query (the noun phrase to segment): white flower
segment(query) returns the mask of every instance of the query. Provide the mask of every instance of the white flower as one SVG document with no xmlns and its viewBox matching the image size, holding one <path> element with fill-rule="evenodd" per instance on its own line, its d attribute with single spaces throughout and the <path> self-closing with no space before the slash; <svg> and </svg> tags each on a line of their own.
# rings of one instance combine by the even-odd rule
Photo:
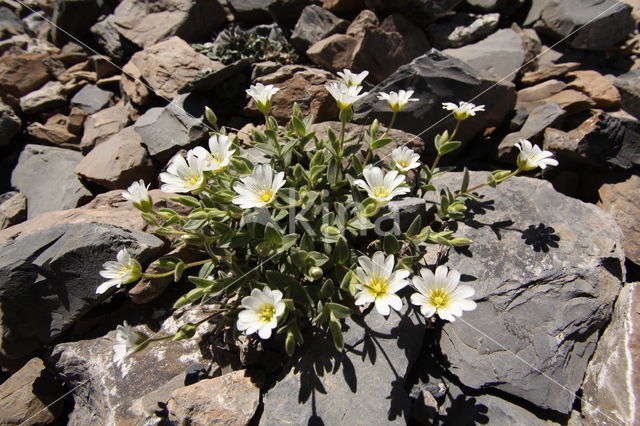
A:
<svg viewBox="0 0 640 426">
<path fill-rule="evenodd" d="M 381 92 L 378 96 L 378 100 L 386 100 L 391 108 L 394 112 L 398 112 L 405 108 L 409 102 L 415 102 L 420 100 L 417 98 L 411 98 L 414 92 L 413 90 L 401 90 L 398 92 L 393 91 L 389 93 Z"/>
<path fill-rule="evenodd" d="M 390 307 L 396 310 L 400 310 L 402 306 L 402 302 L 399 296 L 395 293 L 406 286 L 409 282 L 405 279 L 409 276 L 409 271 L 403 270 L 393 271 L 394 267 L 394 256 L 392 255 L 385 257 L 383 252 L 377 251 L 371 259 L 363 255 L 357 259 L 360 266 L 356 271 L 356 275 L 359 282 L 355 287 L 360 290 L 355 295 L 355 304 L 360 305 L 375 302 L 376 310 L 381 314 L 387 316 L 390 312 Z"/>
<path fill-rule="evenodd" d="M 256 104 L 258 108 L 263 114 L 267 114 L 271 107 L 272 99 L 273 95 L 281 89 L 276 88 L 272 85 L 268 85 L 266 86 L 261 83 L 254 84 L 256 85 L 251 85 L 249 89 L 246 90 L 246 93 L 253 99 Z"/>
<path fill-rule="evenodd" d="M 484 105 L 477 106 L 472 103 L 461 101 L 458 106 L 454 103 L 443 103 L 443 109 L 453 111 L 454 117 L 458 120 L 465 120 L 471 116 L 475 116 L 476 112 L 484 111 Z"/>
<path fill-rule="evenodd" d="M 97 287 L 96 291 L 97 294 L 102 294 L 112 287 L 119 287 L 135 281 L 142 275 L 142 268 L 139 262 L 129 254 L 126 248 L 120 250 L 117 255 L 117 261 L 108 261 L 103 264 L 104 270 L 100 271 L 100 276 L 109 279 Z"/>
<path fill-rule="evenodd" d="M 367 192 L 371 198 L 378 202 L 387 202 L 396 196 L 405 194 L 409 192 L 409 188 L 400 186 L 405 180 L 405 176 L 400 174 L 395 170 L 384 173 L 379 167 L 366 167 L 363 173 L 366 182 L 361 179 L 354 180 L 354 184 Z"/>
<path fill-rule="evenodd" d="M 129 355 L 135 352 L 141 348 L 141 344 L 148 340 L 145 334 L 135 331 L 125 320 L 123 325 L 118 325 L 116 329 L 116 335 L 115 337 L 116 341 L 113 346 L 114 353 L 113 357 L 113 361 L 119 365 L 121 365 L 125 358 Z"/>
<path fill-rule="evenodd" d="M 266 164 L 262 165 L 257 165 L 254 169 L 252 175 L 240 179 L 240 182 L 236 182 L 233 187 L 234 191 L 239 195 L 232 200 L 233 203 L 239 205 L 242 209 L 255 208 L 261 208 L 271 203 L 276 197 L 278 190 L 285 184 L 284 176 L 284 172 L 279 172 L 274 176 L 273 171 L 270 165 Z"/>
<path fill-rule="evenodd" d="M 352 106 L 357 101 L 368 94 L 368 92 L 360 94 L 362 87 L 360 86 L 349 86 L 343 82 L 333 82 L 325 87 L 334 98 L 335 99 L 340 110 L 344 110 Z"/>
<path fill-rule="evenodd" d="M 412 150 L 406 147 L 397 147 L 392 152 L 392 160 L 395 166 L 401 173 L 405 173 L 410 170 L 421 166 L 419 161 L 420 155 L 416 153 Z"/>
<path fill-rule="evenodd" d="M 122 197 L 127 200 L 133 203 L 134 206 L 140 210 L 148 212 L 152 210 L 153 203 L 148 191 L 149 185 L 145 186 L 145 182 L 142 180 L 133 183 L 128 187 L 126 191 L 122 192 Z"/>
<path fill-rule="evenodd" d="M 283 294 L 278 290 L 272 290 L 267 286 L 263 290 L 257 289 L 253 289 L 250 296 L 247 296 L 242 299 L 242 305 L 245 309 L 238 314 L 237 326 L 238 330 L 243 331 L 248 335 L 257 332 L 260 338 L 267 339 L 271 338 L 272 330 L 277 326 L 278 318 L 284 313 L 286 306 L 282 300 Z"/>
<path fill-rule="evenodd" d="M 194 156 L 204 159 L 204 164 L 203 169 L 218 172 L 225 169 L 229 165 L 235 149 L 232 149 L 232 141 L 225 135 L 213 135 L 208 139 L 209 151 L 202 147 L 197 147 L 193 149 Z"/>
<path fill-rule="evenodd" d="M 517 164 L 518 168 L 524 171 L 532 170 L 538 167 L 545 169 L 547 165 L 557 166 L 559 162 L 552 158 L 553 153 L 549 151 L 543 151 L 536 145 L 532 145 L 532 143 L 524 138 L 514 145 L 520 150 L 520 152 L 517 158 Z"/>
<path fill-rule="evenodd" d="M 451 322 L 455 321 L 456 317 L 460 317 L 464 311 L 470 311 L 476 309 L 476 303 L 469 299 L 475 294 L 475 290 L 471 287 L 466 285 L 459 285 L 460 275 L 458 271 L 452 270 L 449 273 L 447 266 L 441 265 L 436 270 L 435 275 L 430 269 L 421 269 L 420 276 L 413 277 L 413 286 L 419 291 L 411 296 L 411 300 L 414 305 L 420 306 L 421 313 L 427 317 L 431 317 L 435 313 L 441 318 Z"/>
<path fill-rule="evenodd" d="M 182 154 L 177 155 L 172 159 L 170 164 L 167 168 L 167 171 L 160 174 L 160 180 L 165 184 L 160 187 L 162 191 L 173 193 L 185 193 L 192 192 L 196 193 L 202 190 L 206 183 L 203 173 L 207 165 L 207 157 L 195 155 L 199 151 L 188 150 L 186 161 Z"/>
<path fill-rule="evenodd" d="M 364 79 L 368 76 L 369 72 L 368 71 L 364 71 L 358 74 L 353 73 L 348 69 L 343 69 L 343 72 L 338 72 L 337 74 L 343 81 L 347 86 L 360 86 Z"/>
</svg>

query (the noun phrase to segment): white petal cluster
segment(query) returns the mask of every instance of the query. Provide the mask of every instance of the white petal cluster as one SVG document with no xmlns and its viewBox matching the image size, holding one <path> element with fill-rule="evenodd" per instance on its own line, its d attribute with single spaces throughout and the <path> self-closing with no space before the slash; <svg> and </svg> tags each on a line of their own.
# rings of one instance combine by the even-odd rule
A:
<svg viewBox="0 0 640 426">
<path fill-rule="evenodd" d="M 125 320 L 123 325 L 118 325 L 116 329 L 116 335 L 115 337 L 116 341 L 113 346 L 114 355 L 113 356 L 113 360 L 116 364 L 121 365 L 128 355 L 132 354 L 138 349 L 139 345 L 146 337 L 143 333 L 136 332 Z"/>
<path fill-rule="evenodd" d="M 135 281 L 142 275 L 142 268 L 139 262 L 129 254 L 126 248 L 120 250 L 117 254 L 117 261 L 108 261 L 103 264 L 103 269 L 99 274 L 104 278 L 109 279 L 97 287 L 96 291 L 97 294 L 102 294 L 112 287 L 119 287 Z"/>
<path fill-rule="evenodd" d="M 164 183 L 160 190 L 171 193 L 187 193 L 191 192 L 196 193 L 200 192 L 204 187 L 206 183 L 204 176 L 204 172 L 207 168 L 209 162 L 207 156 L 200 151 L 196 150 L 191 150 L 186 153 L 186 159 L 181 153 L 175 156 L 167 168 L 167 171 L 160 174 L 160 181 Z"/>
<path fill-rule="evenodd" d="M 269 339 L 272 334 L 272 330 L 277 327 L 278 319 L 285 311 L 286 305 L 282 300 L 283 294 L 278 290 L 271 290 L 268 286 L 262 290 L 255 288 L 252 290 L 251 295 L 243 298 L 241 304 L 245 309 L 238 314 L 237 326 L 238 330 L 243 331 L 248 335 L 257 332 L 260 338 L 265 339 Z"/>
<path fill-rule="evenodd" d="M 337 74 L 347 86 L 360 86 L 369 73 L 368 71 L 364 71 L 358 74 L 354 73 L 348 69 L 343 69 L 343 71 L 337 73 Z"/>
<path fill-rule="evenodd" d="M 392 159 L 394 167 L 400 171 L 401 173 L 405 173 L 414 168 L 420 167 L 420 155 L 416 153 L 412 150 L 406 147 L 397 147 L 392 152 Z"/>
<path fill-rule="evenodd" d="M 281 89 L 275 87 L 272 85 L 266 85 L 266 86 L 261 83 L 256 83 L 258 84 L 252 85 L 245 92 L 252 98 L 259 110 L 265 114 L 270 110 L 272 101 L 272 97 Z"/>
<path fill-rule="evenodd" d="M 485 106 L 483 105 L 476 106 L 475 104 L 462 101 L 457 105 L 454 103 L 443 103 L 443 108 L 446 110 L 452 111 L 454 116 L 458 120 L 465 120 L 471 116 L 475 116 L 476 112 L 484 111 Z"/>
<path fill-rule="evenodd" d="M 210 137 L 208 143 L 209 151 L 202 147 L 197 147 L 193 149 L 194 155 L 202 159 L 204 163 L 203 169 L 218 172 L 224 170 L 229 165 L 235 149 L 232 149 L 232 141 L 228 136 L 215 134 Z"/>
<path fill-rule="evenodd" d="M 396 170 L 385 172 L 381 169 L 377 167 L 367 167 L 363 172 L 365 180 L 359 179 L 355 180 L 354 184 L 367 192 L 369 196 L 377 202 L 387 202 L 397 196 L 405 194 L 411 190 L 407 187 L 400 186 L 405 182 L 405 176 L 400 174 Z"/>
<path fill-rule="evenodd" d="M 138 208 L 143 211 L 151 211 L 153 203 L 148 191 L 149 185 L 145 186 L 145 182 L 142 180 L 133 183 L 121 194 L 123 198 L 131 202 Z"/>
<path fill-rule="evenodd" d="M 558 161 L 550 157 L 553 157 L 553 153 L 549 151 L 542 151 L 537 145 L 533 145 L 529 140 L 522 139 L 514 145 L 520 150 L 520 152 L 517 158 L 517 165 L 519 169 L 525 171 L 532 170 L 538 167 L 545 169 L 547 165 L 554 166 L 558 166 Z"/>
<path fill-rule="evenodd" d="M 382 92 L 378 93 L 378 99 L 387 101 L 391 109 L 395 112 L 399 112 L 407 106 L 409 102 L 415 102 L 420 100 L 417 98 L 411 98 L 414 92 L 413 90 L 401 90 L 398 92 L 393 91 L 388 93 Z"/>
<path fill-rule="evenodd" d="M 359 86 L 349 86 L 343 82 L 333 82 L 325 87 L 336 101 L 340 110 L 344 110 L 351 107 L 356 102 L 360 99 L 368 95 L 368 92 L 360 93 L 363 87 Z"/>
<path fill-rule="evenodd" d="M 466 285 L 459 285 L 460 275 L 458 271 L 452 270 L 449 272 L 447 266 L 441 265 L 436 268 L 435 275 L 430 269 L 421 269 L 420 276 L 416 276 L 412 278 L 413 285 L 418 292 L 411 295 L 411 300 L 414 305 L 420 306 L 420 312 L 428 318 L 436 314 L 441 318 L 451 322 L 455 321 L 456 317 L 460 317 L 464 311 L 470 311 L 476 309 L 476 303 L 469 299 L 475 294 L 475 290 L 471 287 Z"/>
<path fill-rule="evenodd" d="M 360 266 L 356 269 L 356 274 L 358 281 L 356 287 L 359 291 L 355 294 L 355 305 L 362 305 L 370 303 L 375 303 L 376 310 L 383 315 L 389 315 L 390 311 L 390 307 L 396 310 L 400 310 L 402 306 L 401 298 L 395 293 L 409 284 L 406 279 L 409 275 L 409 271 L 403 270 L 394 271 L 395 264 L 393 254 L 385 258 L 383 251 L 375 252 L 372 258 L 362 256 L 357 259 Z"/>
<path fill-rule="evenodd" d="M 236 182 L 233 187 L 238 196 L 233 198 L 232 202 L 244 209 L 265 207 L 276 199 L 278 190 L 285 184 L 284 172 L 280 172 L 275 175 L 270 165 L 266 164 L 256 165 L 251 175 L 240 179 L 240 182 Z"/>
</svg>

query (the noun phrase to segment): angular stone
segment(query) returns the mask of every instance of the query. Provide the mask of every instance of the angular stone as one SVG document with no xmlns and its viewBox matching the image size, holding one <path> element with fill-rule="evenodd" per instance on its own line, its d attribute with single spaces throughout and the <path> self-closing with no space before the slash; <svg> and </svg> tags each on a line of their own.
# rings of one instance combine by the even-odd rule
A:
<svg viewBox="0 0 640 426">
<path fill-rule="evenodd" d="M 48 119 L 44 124 L 37 122 L 31 123 L 27 128 L 27 132 L 36 142 L 44 144 L 53 145 L 63 148 L 78 150 L 79 139 L 77 135 L 72 133 L 68 129 L 68 117 L 61 114 L 55 114 Z"/>
<path fill-rule="evenodd" d="M 362 11 L 365 7 L 365 0 L 322 0 L 322 6 L 326 9 L 334 13 L 339 14 L 345 14 L 353 12 Z"/>
<path fill-rule="evenodd" d="M 50 343 L 63 333 L 80 318 L 112 294 L 114 289 L 104 294 L 96 294 L 96 288 L 105 280 L 98 274 L 105 262 L 114 259 L 119 250 L 126 247 L 142 264 L 159 252 L 164 243 L 155 236 L 114 226 L 94 223 L 80 224 L 63 223 L 2 244 L 3 257 L 0 261 L 0 303 L 3 313 L 1 321 L 4 335 L 0 345 L 0 353 L 8 359 L 20 359 Z M 24 312 L 31 312 L 26 318 Z"/>
<path fill-rule="evenodd" d="M 567 63 L 551 64 L 544 65 L 534 71 L 527 72 L 522 76 L 521 82 L 526 85 L 536 84 L 554 78 L 562 77 L 567 73 L 577 69 L 582 65 L 578 62 L 565 62 Z"/>
<path fill-rule="evenodd" d="M 444 323 L 438 342 L 449 369 L 464 385 L 474 389 L 496 389 L 518 397 L 538 407 L 564 413 L 570 412 L 601 331 L 610 320 L 614 302 L 625 276 L 622 234 L 611 216 L 595 206 L 556 193 L 548 182 L 524 177 L 515 177 L 501 184 L 497 191 L 487 187 L 477 190 L 481 202 L 467 202 L 469 209 L 466 220 L 460 223 L 456 235 L 472 239 L 471 252 L 450 251 L 446 265 L 461 272 L 464 282 L 475 289 L 476 310 L 467 312 L 453 323 Z M 462 173 L 450 173 L 435 181 L 436 188 L 459 185 Z M 488 173 L 472 172 L 471 185 L 485 181 Z"/>
<path fill-rule="evenodd" d="M 107 106 L 113 96 L 113 92 L 104 90 L 94 85 L 85 85 L 79 92 L 75 94 L 71 100 L 71 105 L 79 108 L 90 114 L 94 114 Z"/>
<path fill-rule="evenodd" d="M 38 53 L 24 53 L 15 55 L 5 54 L 0 62 L 0 91 L 16 97 L 20 97 L 38 88 L 51 79 L 49 72 L 43 61 L 47 55 Z"/>
<path fill-rule="evenodd" d="M 365 3 L 368 8 L 385 14 L 391 12 L 398 12 L 402 13 L 413 21 L 421 25 L 426 23 L 427 24 L 436 19 L 445 15 L 464 0 L 396 0 L 392 1 L 384 0 L 365 0 Z"/>
<path fill-rule="evenodd" d="M 20 98 L 20 109 L 26 114 L 34 114 L 56 108 L 66 104 L 67 99 L 63 92 L 64 87 L 60 82 L 57 81 L 53 82 L 49 82 L 39 89 L 32 92 Z"/>
<path fill-rule="evenodd" d="M 450 19 L 437 22 L 428 26 L 427 31 L 430 40 L 435 48 L 442 49 L 460 47 L 477 41 L 485 37 L 494 32 L 498 25 L 500 17 L 498 13 L 480 15 L 460 13 L 456 13 Z"/>
<path fill-rule="evenodd" d="M 10 192 L 0 195 L 0 230 L 24 221 L 26 218 L 26 197 L 22 194 L 18 192 Z"/>
<path fill-rule="evenodd" d="M 101 14 L 104 3 L 93 0 L 56 0 L 52 20 L 51 38 L 54 43 L 59 46 L 63 45 L 72 37 L 81 39 L 88 33 L 90 28 Z"/>
<path fill-rule="evenodd" d="M 578 90 L 584 93 L 592 99 L 597 107 L 604 108 L 611 108 L 619 105 L 621 99 L 620 94 L 612 82 L 608 79 L 596 71 L 588 70 L 582 71 L 572 71 L 565 76 L 576 79 L 570 82 L 568 87 L 574 89 Z"/>
<path fill-rule="evenodd" d="M 123 68 L 123 73 L 120 80 L 121 92 L 127 96 L 133 104 L 142 105 L 147 104 L 151 98 L 151 92 L 147 86 L 141 83 L 142 74 L 135 64 L 130 61 Z"/>
<path fill-rule="evenodd" d="M 541 105 L 544 100 L 564 90 L 568 86 L 564 82 L 557 80 L 549 80 L 542 83 L 526 88 L 522 89 L 517 92 L 517 106 L 526 106 L 529 111 Z"/>
<path fill-rule="evenodd" d="M 564 90 L 553 95 L 542 101 L 545 103 L 556 103 L 570 115 L 588 110 L 595 105 L 595 102 L 589 97 L 581 92 L 570 89 L 568 90 Z"/>
<path fill-rule="evenodd" d="M 48 370 L 40 358 L 33 358 L 4 382 L 0 386 L 0 423 L 4 425 L 26 425 L 49 424 L 55 421 L 62 413 L 63 403 L 59 398 L 64 393 L 62 384 L 55 374 Z"/>
<path fill-rule="evenodd" d="M 12 12 L 8 7 L 2 6 L 0 9 L 0 40 L 3 40 L 12 36 L 26 33 L 25 32 L 25 28 L 23 23 L 18 16 Z"/>
<path fill-rule="evenodd" d="M 335 70 L 340 70 L 346 68 L 351 68 L 353 64 L 353 55 L 357 48 L 359 43 L 357 39 L 349 35 L 341 34 L 334 34 L 314 44 L 306 51 L 306 55 L 310 58 L 313 63 L 323 68 Z"/>
<path fill-rule="evenodd" d="M 11 184 L 27 197 L 28 203 L 28 219 L 33 218 L 42 213 L 55 210 L 62 210 L 76 207 L 91 198 L 91 193 L 81 183 L 73 172 L 73 168 L 83 159 L 80 153 L 66 149 L 39 145 L 26 145 L 19 158 L 18 163 L 11 174 Z"/>
<path fill-rule="evenodd" d="M 502 29 L 479 42 L 455 49 L 445 49 L 443 53 L 461 60 L 475 69 L 485 71 L 499 80 L 514 81 L 517 74 L 516 70 L 524 63 L 525 57 L 525 53 L 520 35 L 511 29 Z"/>
<path fill-rule="evenodd" d="M 175 424 L 193 424 L 208 425 L 219 424 L 239 426 L 249 424 L 260 402 L 260 390 L 246 374 L 245 370 L 239 370 L 213 379 L 206 379 L 185 387 L 177 389 L 171 394 L 171 398 L 167 404 L 168 415 L 169 421 Z"/>
<path fill-rule="evenodd" d="M 129 47 L 130 42 L 123 37 L 116 29 L 114 25 L 114 15 L 109 15 L 99 21 L 91 27 L 91 32 L 96 39 L 98 44 L 102 49 L 104 53 L 117 62 L 121 64 L 124 60 Z"/>
<path fill-rule="evenodd" d="M 245 24 L 263 24 L 271 22 L 272 19 L 268 9 L 271 0 L 229 0 L 229 5 L 236 20 Z"/>
<path fill-rule="evenodd" d="M 357 39 L 361 39 L 365 33 L 368 28 L 374 28 L 379 26 L 380 22 L 378 18 L 374 12 L 367 9 L 363 9 L 353 20 L 347 29 L 346 34 L 353 37 Z"/>
<path fill-rule="evenodd" d="M 226 15 L 218 0 L 162 0 L 151 2 L 140 0 L 123 0 L 114 11 L 112 24 L 124 37 L 140 47 L 145 48 L 171 36 L 177 36 L 186 41 L 195 41 L 206 38 L 214 33 L 226 19 Z"/>
<path fill-rule="evenodd" d="M 129 122 L 129 112 L 125 106 L 117 105 L 112 107 L 101 110 L 87 117 L 84 123 L 84 131 L 80 144 L 80 148 L 83 153 L 89 152 L 96 146 L 105 141 L 123 129 Z"/>
<path fill-rule="evenodd" d="M 316 0 L 271 0 L 268 7 L 269 12 L 276 23 L 284 27 L 293 28 L 298 20 L 304 8 L 310 5 L 320 3 Z"/>
<path fill-rule="evenodd" d="M 500 9 L 504 7 L 508 2 L 507 0 L 465 0 L 468 5 L 475 9 L 480 10 L 484 12 L 492 12 Z"/>
<path fill-rule="evenodd" d="M 22 121 L 15 113 L 11 107 L 7 105 L 0 101 L 0 146 L 4 145 L 8 145 L 13 137 L 20 131 L 22 125 Z"/>
<path fill-rule="evenodd" d="M 348 21 L 339 18 L 320 6 L 315 5 L 311 5 L 304 8 L 291 36 L 291 44 L 297 48 L 303 51 L 319 41 L 333 34 L 345 32 L 349 25 Z"/>
<path fill-rule="evenodd" d="M 640 70 L 632 71 L 619 76 L 612 81 L 618 90 L 621 96 L 621 104 L 623 109 L 637 118 L 640 118 Z"/>
</svg>

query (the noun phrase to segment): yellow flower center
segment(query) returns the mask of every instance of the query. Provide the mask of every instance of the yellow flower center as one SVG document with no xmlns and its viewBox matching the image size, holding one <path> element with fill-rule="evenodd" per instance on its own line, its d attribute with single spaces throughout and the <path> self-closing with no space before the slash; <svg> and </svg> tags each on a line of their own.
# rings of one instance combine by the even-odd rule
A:
<svg viewBox="0 0 640 426">
<path fill-rule="evenodd" d="M 262 322 L 271 322 L 275 313 L 275 306 L 271 304 L 265 304 L 257 311 L 257 315 L 258 319 Z"/>
<path fill-rule="evenodd" d="M 184 182 L 186 186 L 194 186 L 198 184 L 201 178 L 200 174 L 194 173 L 192 174 L 191 174 L 185 178 Z"/>
<path fill-rule="evenodd" d="M 431 305 L 437 309 L 445 308 L 450 304 L 449 295 L 444 289 L 437 289 L 435 290 L 430 290 L 429 297 Z"/>
<path fill-rule="evenodd" d="M 384 296 L 388 293 L 388 281 L 379 277 L 372 277 L 367 286 L 369 290 L 376 298 Z"/>
<path fill-rule="evenodd" d="M 274 194 L 273 190 L 269 189 L 265 189 L 258 192 L 258 197 L 261 201 L 266 203 L 271 201 L 272 198 Z"/>
<path fill-rule="evenodd" d="M 372 189 L 373 195 L 376 197 L 384 198 L 388 197 L 390 193 L 389 189 L 383 186 L 377 186 L 373 188 Z"/>
<path fill-rule="evenodd" d="M 409 166 L 408 162 L 403 160 L 399 160 L 397 163 L 399 166 L 405 168 Z"/>
<path fill-rule="evenodd" d="M 469 112 L 465 110 L 466 111 L 454 111 L 453 115 L 457 120 L 461 121 L 465 120 L 470 117 L 470 113 Z"/>
</svg>

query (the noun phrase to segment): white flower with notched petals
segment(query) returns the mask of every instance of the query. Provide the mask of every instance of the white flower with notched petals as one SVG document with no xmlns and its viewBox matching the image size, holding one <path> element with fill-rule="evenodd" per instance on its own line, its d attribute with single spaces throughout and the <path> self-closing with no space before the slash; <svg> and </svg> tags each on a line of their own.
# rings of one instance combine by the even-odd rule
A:
<svg viewBox="0 0 640 426">
<path fill-rule="evenodd" d="M 396 292 L 405 287 L 409 283 L 406 279 L 409 275 L 409 271 L 403 270 L 394 271 L 394 255 L 391 255 L 385 258 L 384 252 L 378 251 L 370 258 L 363 256 L 358 258 L 359 266 L 356 271 L 356 275 L 358 282 L 355 287 L 359 290 L 355 295 L 355 305 L 363 305 L 369 303 L 375 303 L 376 310 L 381 314 L 387 316 L 390 312 L 390 307 L 396 310 L 400 310 L 402 306 L 402 302 Z"/>
<path fill-rule="evenodd" d="M 170 193 L 187 193 L 191 192 L 196 193 L 200 192 L 204 187 L 206 183 L 204 176 L 204 172 L 208 163 L 207 157 L 202 155 L 196 155 L 199 151 L 189 150 L 186 158 L 181 154 L 177 155 L 172 159 L 170 165 L 167 167 L 167 171 L 160 174 L 160 181 L 165 184 L 161 186 L 161 190 Z"/>
<path fill-rule="evenodd" d="M 365 180 L 359 179 L 355 180 L 354 184 L 367 192 L 369 196 L 377 202 L 387 202 L 396 196 L 402 195 L 407 193 L 411 190 L 407 187 L 401 187 L 405 180 L 405 176 L 400 174 L 395 170 L 384 173 L 383 170 L 377 167 L 367 167 L 363 172 Z"/>
<path fill-rule="evenodd" d="M 149 185 L 145 186 L 145 182 L 142 180 L 133 183 L 121 194 L 123 198 L 133 203 L 135 207 L 143 211 L 147 211 L 147 212 L 152 210 L 153 203 L 148 191 Z"/>
<path fill-rule="evenodd" d="M 553 153 L 549 151 L 543 151 L 536 145 L 532 145 L 531 142 L 525 139 L 519 139 L 521 140 L 514 145 L 520 150 L 520 152 L 517 158 L 517 165 L 519 169 L 525 171 L 532 170 L 538 167 L 545 169 L 547 165 L 556 166 L 560 163 L 552 158 Z"/>
<path fill-rule="evenodd" d="M 386 100 L 393 112 L 398 112 L 405 108 L 409 102 L 415 102 L 420 100 L 417 98 L 411 98 L 414 92 L 413 90 L 401 90 L 398 92 L 393 92 L 387 93 L 383 92 L 379 93 L 378 98 L 380 100 Z"/>
<path fill-rule="evenodd" d="M 142 268 L 139 262 L 129 254 L 126 248 L 120 250 L 117 255 L 117 261 L 108 261 L 103 264 L 103 269 L 99 274 L 104 278 L 109 279 L 97 287 L 96 291 L 97 294 L 102 294 L 112 287 L 119 287 L 135 281 L 142 275 Z"/>
<path fill-rule="evenodd" d="M 450 322 L 454 322 L 456 318 L 461 316 L 464 311 L 470 311 L 476 309 L 476 303 L 469 299 L 475 294 L 475 290 L 471 287 L 466 285 L 459 285 L 460 275 L 458 271 L 452 270 L 449 272 L 446 266 L 441 265 L 437 267 L 435 274 L 430 269 L 421 269 L 420 276 L 416 276 L 412 278 L 413 286 L 419 291 L 411 296 L 411 300 L 414 305 L 420 306 L 420 311 L 426 317 L 430 317 L 436 314 L 441 318 Z"/>
<path fill-rule="evenodd" d="M 453 111 L 454 117 L 458 120 L 465 120 L 471 116 L 475 116 L 476 112 L 484 111 L 484 105 L 477 106 L 472 103 L 461 101 L 458 106 L 454 103 L 443 103 L 443 108 L 446 110 Z"/>
<path fill-rule="evenodd" d="M 205 160 L 203 168 L 214 172 L 218 172 L 224 170 L 229 165 L 235 149 L 232 149 L 232 141 L 225 135 L 214 135 L 209 138 L 209 151 L 202 147 L 197 147 L 193 149 L 194 155 Z"/>
<path fill-rule="evenodd" d="M 139 350 L 144 342 L 148 340 L 147 336 L 145 334 L 135 331 L 125 320 L 123 325 L 118 325 L 116 329 L 116 335 L 115 337 L 116 341 L 113 346 L 114 354 L 113 361 L 120 366 L 127 356 Z"/>
<path fill-rule="evenodd" d="M 269 339 L 272 334 L 272 330 L 277 327 L 278 319 L 285 311 L 286 305 L 282 300 L 283 294 L 278 290 L 272 290 L 267 286 L 263 290 L 257 289 L 253 289 L 250 296 L 244 297 L 241 303 L 245 309 L 238 314 L 237 326 L 238 330 L 243 331 L 248 335 L 257 332 L 260 338 L 265 339 Z"/>
<path fill-rule="evenodd" d="M 325 87 L 333 97 L 335 99 L 340 110 L 344 110 L 351 107 L 356 101 L 369 94 L 366 92 L 361 94 L 362 86 L 349 86 L 343 82 L 333 82 Z"/>
<path fill-rule="evenodd" d="M 347 86 L 360 86 L 365 78 L 367 77 L 369 73 L 368 71 L 364 71 L 358 74 L 353 73 L 348 69 L 343 69 L 343 71 L 336 73 L 343 81 Z"/>
<path fill-rule="evenodd" d="M 414 168 L 420 167 L 420 161 L 419 163 L 420 156 L 412 150 L 406 147 L 397 147 L 392 152 L 392 160 L 394 165 L 401 173 L 405 173 Z"/>
<path fill-rule="evenodd" d="M 239 195 L 232 200 L 233 203 L 238 205 L 243 209 L 264 207 L 274 201 L 278 191 L 285 184 L 284 176 L 284 172 L 280 172 L 274 175 L 271 165 L 265 164 L 263 165 L 257 165 L 254 169 L 252 175 L 240 179 L 240 182 L 236 182 L 233 187 L 234 191 Z"/>
<path fill-rule="evenodd" d="M 265 114 L 270 110 L 272 102 L 272 98 L 280 89 L 275 87 L 272 85 L 266 85 L 266 86 L 261 83 L 254 84 L 256 85 L 251 85 L 249 89 L 246 90 L 246 92 L 253 100 L 260 111 Z"/>
</svg>

